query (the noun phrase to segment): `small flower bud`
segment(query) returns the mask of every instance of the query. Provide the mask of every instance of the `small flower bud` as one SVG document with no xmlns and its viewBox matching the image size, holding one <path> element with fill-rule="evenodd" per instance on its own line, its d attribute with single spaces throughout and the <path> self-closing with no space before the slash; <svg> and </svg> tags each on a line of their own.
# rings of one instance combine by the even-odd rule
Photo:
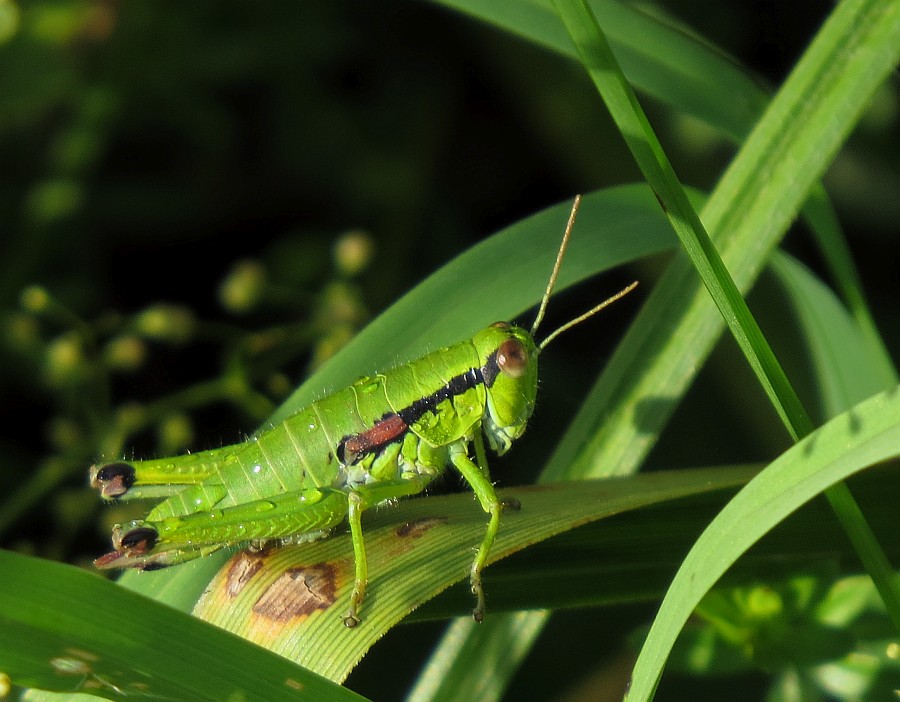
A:
<svg viewBox="0 0 900 702">
<path fill-rule="evenodd" d="M 45 351 L 44 366 L 44 375 L 47 382 L 53 386 L 74 385 L 84 379 L 88 371 L 87 363 L 81 341 L 75 333 L 67 333 L 58 337 L 49 344 Z"/>
<path fill-rule="evenodd" d="M 104 350 L 104 359 L 111 369 L 126 372 L 134 371 L 141 367 L 146 359 L 147 353 L 146 345 L 138 336 L 128 334 L 114 338 L 107 344 Z"/>
<path fill-rule="evenodd" d="M 194 433 L 193 424 L 189 416 L 183 413 L 178 413 L 167 416 L 159 425 L 157 431 L 160 452 L 166 455 L 180 453 L 189 447 L 194 439 Z"/>
<path fill-rule="evenodd" d="M 338 272 L 349 277 L 357 275 L 366 269 L 373 258 L 375 247 L 372 237 L 362 230 L 352 230 L 343 234 L 334 244 L 333 255 Z"/>
<path fill-rule="evenodd" d="M 37 314 L 44 312 L 50 304 L 51 300 L 50 296 L 46 289 L 40 286 L 27 286 L 20 294 L 20 304 L 25 311 Z"/>
<path fill-rule="evenodd" d="M 267 276 L 266 271 L 262 264 L 257 261 L 249 260 L 243 260 L 236 263 L 220 285 L 219 290 L 219 300 L 223 307 L 229 311 L 238 314 L 249 312 L 258 304 L 264 293 Z"/>
<path fill-rule="evenodd" d="M 136 316 L 134 324 L 134 331 L 142 336 L 154 340 L 177 344 L 182 344 L 188 341 L 193 333 L 195 324 L 195 317 L 189 308 L 177 305 L 160 303 L 147 308 Z"/>
</svg>

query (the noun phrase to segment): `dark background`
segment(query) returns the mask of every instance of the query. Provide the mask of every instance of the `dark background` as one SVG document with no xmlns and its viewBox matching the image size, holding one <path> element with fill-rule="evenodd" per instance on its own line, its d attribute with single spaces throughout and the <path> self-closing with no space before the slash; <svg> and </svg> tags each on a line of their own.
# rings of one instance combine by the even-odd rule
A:
<svg viewBox="0 0 900 702">
<path fill-rule="evenodd" d="M 92 413 L 83 411 L 75 393 L 45 380 L 41 355 L 68 323 L 38 320 L 37 345 L 17 344 L 12 328 L 23 319 L 19 299 L 25 286 L 41 285 L 79 319 L 91 321 L 115 311 L 127 317 L 160 300 L 185 304 L 201 319 L 255 328 L 303 319 L 335 275 L 329 249 L 345 230 L 364 229 L 376 246 L 372 263 L 351 285 L 352 297 L 375 315 L 422 278 L 474 242 L 517 219 L 575 194 L 641 178 L 582 70 L 547 52 L 429 3 L 314 0 L 300 3 L 22 2 L 17 30 L 0 43 L 0 314 L 5 325 L 0 354 L 0 488 L 10 495 L 54 449 L 60 417 L 89 433 Z M 826 178 L 882 329 L 896 350 L 896 301 L 900 279 L 897 81 L 881 95 Z M 745 2 L 670 2 L 659 6 L 735 57 L 769 85 L 778 86 L 832 7 L 828 2 Z M 96 501 L 80 471 L 58 478 L 59 491 L 0 527 L 1 545 L 80 563 L 103 548 L 104 536 L 95 524 Z M 191 347 L 155 347 L 139 372 L 116 377 L 103 401 L 113 406 L 128 400 L 147 400 L 218 372 L 217 342 L 199 337 Z M 645 98 L 645 107 L 684 183 L 711 188 L 732 154 L 732 147 L 704 127 Z M 236 320 L 217 301 L 217 287 L 236 261 L 251 258 L 266 264 L 273 287 L 298 300 L 265 306 Z M 399 695 L 409 681 L 401 671 L 384 678 L 384 661 L 406 656 L 413 668 L 426 656 L 432 629 L 405 626 L 404 652 L 372 653 L 350 685 L 383 700 Z M 197 449 L 237 440 L 262 418 L 245 408 L 215 402 L 195 416 Z M 722 445 L 684 446 L 691 463 L 759 458 L 740 438 Z M 578 383 L 579 342 L 577 333 L 544 378 L 544 387 Z M 695 403 L 696 417 L 716 413 L 714 380 L 701 376 L 693 393 L 714 399 Z M 785 244 L 810 266 L 822 270 L 801 228 Z M 309 353 L 296 353 L 283 366 L 293 386 L 309 365 Z M 610 346 L 629 317 L 612 311 L 603 323 Z M 551 438 L 566 419 L 545 411 L 542 433 Z M 152 437 L 136 436 L 137 450 L 153 451 Z M 631 623 L 642 613 L 616 610 L 615 616 Z M 568 621 L 590 633 L 598 622 Z"/>
</svg>

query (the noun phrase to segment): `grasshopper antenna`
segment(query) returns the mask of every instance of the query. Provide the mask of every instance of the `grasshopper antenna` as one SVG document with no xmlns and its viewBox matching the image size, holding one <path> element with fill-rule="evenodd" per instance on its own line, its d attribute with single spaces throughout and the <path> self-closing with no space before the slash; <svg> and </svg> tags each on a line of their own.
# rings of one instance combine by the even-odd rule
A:
<svg viewBox="0 0 900 702">
<path fill-rule="evenodd" d="M 574 199 L 565 230 L 551 274 L 537 314 L 530 332 L 533 338 L 543 319 L 565 255 L 570 237 L 578 212 L 582 198 L 579 193 Z M 569 329 L 587 319 L 632 291 L 638 284 L 637 280 L 620 291 L 576 318 L 564 324 L 546 337 L 537 348 L 540 353 L 550 342 Z"/>
<path fill-rule="evenodd" d="M 564 332 L 592 316 L 629 293 L 637 287 L 638 282 L 634 281 L 623 289 L 574 319 L 564 324 L 555 330 L 550 334 L 539 344 L 538 348 L 539 354 L 553 340 Z"/>
<path fill-rule="evenodd" d="M 533 338 L 545 314 L 551 294 L 557 280 L 562 261 L 565 255 L 572 230 L 575 222 L 582 198 L 581 194 L 577 194 L 574 200 L 556 259 L 544 294 L 537 315 L 530 331 Z"/>
</svg>

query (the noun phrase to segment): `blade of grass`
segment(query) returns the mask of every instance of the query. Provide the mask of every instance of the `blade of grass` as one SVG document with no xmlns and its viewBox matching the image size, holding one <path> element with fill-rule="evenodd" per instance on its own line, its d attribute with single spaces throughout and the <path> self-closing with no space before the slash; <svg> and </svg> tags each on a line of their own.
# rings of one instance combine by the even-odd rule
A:
<svg viewBox="0 0 900 702">
<path fill-rule="evenodd" d="M 194 612 L 204 619 L 262 645 L 334 681 L 341 682 L 375 641 L 422 603 L 466 577 L 471 564 L 473 544 L 477 544 L 485 527 L 484 513 L 469 494 L 407 500 L 393 509 L 385 509 L 366 516 L 365 529 L 369 574 L 369 585 L 361 622 L 349 633 L 343 623 L 353 585 L 350 535 L 346 532 L 315 543 L 281 548 L 264 555 L 237 554 L 210 585 Z M 547 538 L 601 518 L 676 499 L 739 486 L 757 471 L 754 467 L 694 471 L 668 471 L 618 480 L 560 484 L 549 488 L 524 487 L 502 490 L 501 497 L 513 497 L 521 503 L 521 512 L 507 514 L 490 555 L 492 563 Z"/>
<path fill-rule="evenodd" d="M 649 700 L 656 688 L 667 657 L 680 630 L 698 603 L 740 555 L 792 512 L 828 487 L 867 467 L 900 455 L 900 388 L 896 387 L 861 403 L 835 418 L 791 448 L 769 466 L 737 495 L 711 523 L 686 557 L 668 591 L 634 667 L 631 687 L 626 697 L 630 702 Z"/>
<path fill-rule="evenodd" d="M 583 0 L 556 0 L 556 5 L 588 71 L 640 167 L 670 219 L 686 251 L 769 398 L 794 440 L 812 431 L 813 424 L 774 355 L 676 177 L 588 4 Z M 834 69 L 832 54 L 843 52 L 846 42 L 874 47 L 886 41 L 894 42 L 877 53 L 875 74 L 883 79 L 896 63 L 900 41 L 900 11 L 891 19 L 887 8 L 858 4 L 845 12 L 835 11 L 773 102 L 741 152 L 754 154 L 754 146 L 786 146 L 783 119 L 772 125 L 774 118 L 806 111 L 811 123 L 831 128 L 830 150 L 818 139 L 813 146 L 805 123 L 795 134 L 801 145 L 792 144 L 801 160 L 824 169 L 823 151 L 829 159 L 848 132 L 878 84 L 870 81 L 865 92 L 841 82 L 847 74 L 874 67 L 867 60 Z M 826 494 L 899 629 L 900 627 L 900 587 L 888 560 L 846 485 L 829 486 Z M 781 201 L 784 228 L 800 207 L 819 170 L 814 170 L 801 182 L 804 187 Z M 841 88 L 842 121 L 836 125 L 832 114 L 816 115 L 816 109 L 835 108 L 831 77 Z M 772 188 L 775 173 L 755 169 L 767 178 L 766 186 Z M 787 162 L 785 170 L 796 181 L 796 164 Z M 756 152 L 760 160 L 765 159 L 765 147 Z M 849 91 L 856 100 L 846 100 Z"/>
<path fill-rule="evenodd" d="M 867 335 L 859 326 L 860 322 L 838 301 L 833 292 L 796 259 L 780 251 L 775 251 L 768 266 L 784 288 L 786 302 L 793 311 L 793 326 L 798 329 L 809 356 L 804 361 L 813 365 L 813 373 L 821 390 L 824 417 L 830 418 L 883 389 L 895 384 L 893 367 L 883 362 L 879 355 L 873 355 L 869 346 L 864 343 Z"/>
<path fill-rule="evenodd" d="M 880 368 L 885 369 L 886 387 L 895 384 L 900 378 L 889 353 L 872 317 L 853 257 L 831 203 L 822 185 L 818 183 L 814 187 L 803 209 L 804 218 L 811 228 L 815 236 L 815 241 L 836 287 L 864 335 L 864 339 L 868 347 L 867 356 Z"/>
<path fill-rule="evenodd" d="M 591 9 L 584 0 L 556 0 L 556 5 L 586 68 L 641 170 L 654 192 L 687 253 L 770 400 L 794 439 L 809 433 L 813 427 L 812 423 L 736 286 L 679 181 L 632 89 L 628 83 Z"/>
<path fill-rule="evenodd" d="M 442 638 L 440 651 L 445 655 L 432 656 L 406 698 L 408 702 L 423 702 L 438 699 L 479 700 L 495 700 L 502 696 L 508 681 L 508 671 L 517 667 L 519 662 L 529 651 L 532 640 L 542 629 L 549 612 L 520 612 L 494 616 L 499 625 L 488 628 L 484 634 L 476 635 L 479 625 L 470 618 L 461 618 L 454 621 Z M 472 675 L 471 671 L 482 669 L 492 670 L 492 675 Z"/>
<path fill-rule="evenodd" d="M 10 676 L 12 683 L 62 692 L 82 691 L 110 699 L 159 699 L 192 701 L 238 699 L 250 701 L 305 700 L 353 701 L 365 699 L 272 653 L 188 615 L 129 592 L 101 578 L 73 567 L 0 550 L 0 671 Z M 240 661 L 240 666 L 221 665 L 221 660 Z"/>
</svg>

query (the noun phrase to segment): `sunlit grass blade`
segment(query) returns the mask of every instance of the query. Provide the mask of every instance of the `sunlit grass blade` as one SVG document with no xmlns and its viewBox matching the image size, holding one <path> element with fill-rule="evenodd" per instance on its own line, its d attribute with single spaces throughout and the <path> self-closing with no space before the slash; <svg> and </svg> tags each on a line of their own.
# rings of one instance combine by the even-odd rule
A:
<svg viewBox="0 0 900 702">
<path fill-rule="evenodd" d="M 885 8 L 846 3 L 831 18 L 787 80 L 713 194 L 706 211 L 710 228 L 716 230 L 716 196 L 731 180 L 744 180 L 740 195 L 730 214 L 748 207 L 739 225 L 767 231 L 770 247 L 799 210 L 806 193 L 852 127 L 873 92 L 897 61 L 900 38 L 900 14 L 894 6 L 894 17 L 883 17 Z M 596 20 L 584 0 L 557 0 L 556 4 L 587 69 L 642 170 L 658 196 L 688 254 L 778 414 L 794 439 L 807 435 L 813 424 L 743 301 L 737 288 L 673 173 L 613 55 Z M 900 592 L 889 564 L 848 490 L 843 486 L 829 487 L 828 497 L 896 622 L 900 622 Z M 881 48 L 862 59 L 849 48 L 861 44 Z M 760 191 L 751 204 L 746 200 L 755 180 Z M 868 80 L 862 88 L 857 81 L 864 72 Z M 811 124 L 822 131 L 813 141 Z M 793 159 L 783 159 L 786 151 Z"/>
<path fill-rule="evenodd" d="M 485 514 L 468 494 L 405 501 L 393 509 L 381 509 L 365 522 L 370 584 L 361 622 L 349 633 L 343 622 L 353 584 L 350 536 L 344 533 L 316 543 L 278 549 L 261 557 L 238 553 L 216 578 L 194 612 L 201 617 L 251 640 L 333 680 L 342 682 L 370 646 L 423 602 L 467 577 L 472 550 L 484 528 Z M 490 557 L 492 562 L 574 527 L 612 515 L 684 497 L 739 486 L 755 473 L 754 467 L 660 473 L 613 481 L 558 485 L 550 488 L 522 487 L 503 490 L 500 497 L 519 500 L 522 510 L 507 512 Z"/>
<path fill-rule="evenodd" d="M 783 454 L 747 486 L 723 509 L 696 543 L 682 564 L 663 602 L 634 668 L 632 683 L 627 699 L 632 702 L 651 699 L 670 650 L 681 628 L 699 601 L 739 557 L 762 536 L 803 504 L 832 485 L 867 467 L 900 455 L 900 388 L 895 388 L 862 402 L 835 418 Z"/>
<path fill-rule="evenodd" d="M 742 297 L 674 171 L 634 94 L 619 66 L 605 37 L 585 0 L 557 0 L 556 5 L 586 68 L 637 162 L 679 238 L 684 249 L 787 429 L 795 439 L 812 430 L 812 423 Z"/>
<path fill-rule="evenodd" d="M 252 644 L 186 614 L 139 596 L 74 567 L 0 550 L 0 671 L 10 676 L 12 683 L 61 692 L 81 691 L 114 700 L 145 699 L 192 702 L 234 699 L 265 702 L 280 700 L 353 701 L 363 698 Z M 241 666 L 220 664 L 224 661 L 241 661 Z"/>
</svg>

